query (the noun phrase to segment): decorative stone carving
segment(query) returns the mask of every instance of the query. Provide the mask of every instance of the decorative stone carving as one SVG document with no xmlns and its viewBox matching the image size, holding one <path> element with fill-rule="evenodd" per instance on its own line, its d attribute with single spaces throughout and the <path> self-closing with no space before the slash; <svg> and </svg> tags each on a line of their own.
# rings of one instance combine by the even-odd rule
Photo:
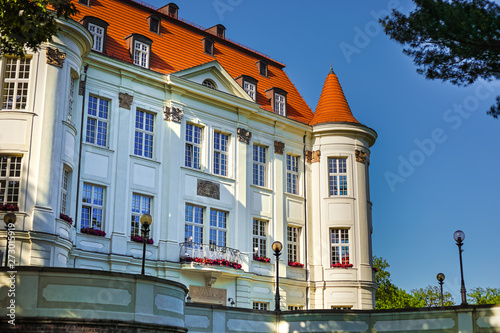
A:
<svg viewBox="0 0 500 333">
<path fill-rule="evenodd" d="M 214 183 L 209 181 L 198 179 L 197 182 L 197 195 L 203 196 L 215 199 L 220 200 L 220 184 Z"/>
<path fill-rule="evenodd" d="M 238 128 L 237 131 L 238 137 L 238 141 L 248 144 L 249 144 L 252 134 L 251 132 L 243 128 Z"/>
<path fill-rule="evenodd" d="M 131 105 L 133 101 L 133 96 L 126 93 L 119 93 L 119 107 L 122 108 L 129 110 L 131 109 Z"/>
<path fill-rule="evenodd" d="M 275 153 L 278 154 L 283 155 L 284 150 L 285 146 L 285 143 L 278 141 L 274 141 L 274 143 Z"/>
<path fill-rule="evenodd" d="M 218 288 L 189 285 L 189 293 L 191 297 L 193 303 L 207 303 L 212 304 L 227 305 L 227 290 Z"/>
<path fill-rule="evenodd" d="M 356 161 L 359 162 L 360 162 L 365 164 L 367 159 L 367 153 L 361 150 L 355 150 Z"/>
<path fill-rule="evenodd" d="M 53 65 L 57 67 L 62 68 L 66 55 L 65 53 L 60 51 L 57 49 L 48 48 L 46 54 L 46 58 L 47 64 Z"/>
<path fill-rule="evenodd" d="M 164 111 L 163 109 L 164 116 L 164 120 L 169 121 L 173 121 L 179 123 L 181 123 L 183 115 L 183 110 L 179 108 L 164 106 Z"/>
<path fill-rule="evenodd" d="M 317 151 L 306 151 L 306 162 L 309 163 L 315 163 L 320 161 L 320 158 L 321 154 L 320 150 L 315 150 Z"/>
</svg>

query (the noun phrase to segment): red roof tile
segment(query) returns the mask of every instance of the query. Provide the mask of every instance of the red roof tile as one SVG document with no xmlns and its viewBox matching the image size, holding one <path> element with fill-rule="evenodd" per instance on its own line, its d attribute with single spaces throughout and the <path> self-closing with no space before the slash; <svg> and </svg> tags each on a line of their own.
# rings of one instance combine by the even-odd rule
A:
<svg viewBox="0 0 500 333">
<path fill-rule="evenodd" d="M 73 18 L 78 21 L 87 16 L 92 16 L 100 18 L 108 23 L 106 41 L 106 55 L 115 58 L 132 63 L 125 38 L 132 33 L 143 35 L 153 40 L 150 69 L 160 73 L 169 74 L 215 60 L 219 62 L 233 78 L 243 75 L 248 75 L 258 80 L 257 89 L 257 102 L 263 110 L 272 111 L 272 106 L 264 91 L 274 87 L 281 88 L 287 92 L 287 117 L 306 124 L 310 122 L 314 115 L 284 71 L 284 65 L 261 54 L 228 40 L 213 35 L 201 28 L 177 19 L 172 18 L 144 5 L 139 4 L 129 0 L 92 0 L 92 4 L 90 8 L 74 1 L 79 13 Z M 153 14 L 162 18 L 160 35 L 150 31 L 147 18 Z M 210 36 L 215 41 L 214 50 L 214 56 L 209 55 L 204 52 L 202 41 L 206 36 Z M 256 62 L 264 59 L 268 64 L 268 77 L 260 76 Z"/>
<path fill-rule="evenodd" d="M 313 118 L 309 125 L 315 125 L 323 123 L 340 122 L 344 122 L 359 123 L 359 121 L 354 118 L 343 92 L 342 88 L 336 75 L 331 69 L 328 75 L 327 75 L 319 101 Z"/>
</svg>

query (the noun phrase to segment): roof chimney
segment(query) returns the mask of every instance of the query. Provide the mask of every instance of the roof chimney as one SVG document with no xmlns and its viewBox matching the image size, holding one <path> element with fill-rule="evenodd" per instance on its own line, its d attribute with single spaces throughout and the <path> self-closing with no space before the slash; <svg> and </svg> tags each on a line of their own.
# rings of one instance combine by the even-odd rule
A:
<svg viewBox="0 0 500 333">
<path fill-rule="evenodd" d="M 220 38 L 225 39 L 225 32 L 226 28 L 221 24 L 218 24 L 214 26 L 205 30 L 206 31 Z"/>
<path fill-rule="evenodd" d="M 174 3 L 170 3 L 158 9 L 158 11 L 168 16 L 178 19 L 178 13 L 179 7 Z"/>
</svg>

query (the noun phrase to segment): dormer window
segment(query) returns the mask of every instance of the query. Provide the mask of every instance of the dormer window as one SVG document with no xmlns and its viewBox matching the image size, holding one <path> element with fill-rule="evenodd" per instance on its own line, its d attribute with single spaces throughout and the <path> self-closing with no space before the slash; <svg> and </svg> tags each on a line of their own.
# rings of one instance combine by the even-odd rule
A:
<svg viewBox="0 0 500 333">
<path fill-rule="evenodd" d="M 174 3 L 170 3 L 166 5 L 157 10 L 164 14 L 174 18 L 177 19 L 178 17 L 178 13 L 179 7 Z"/>
<path fill-rule="evenodd" d="M 286 111 L 287 97 L 287 92 L 282 89 L 274 87 L 273 88 L 266 90 L 267 97 L 270 99 L 270 103 L 273 107 L 273 112 L 280 115 L 285 116 L 286 116 L 287 109 Z"/>
<path fill-rule="evenodd" d="M 144 68 L 150 68 L 151 48 L 152 40 L 142 35 L 136 34 L 131 34 L 125 38 L 127 42 L 131 56 L 133 60 L 134 64 Z"/>
<path fill-rule="evenodd" d="M 260 75 L 267 77 L 268 75 L 268 65 L 265 61 L 261 60 L 257 62 L 257 67 L 258 65 Z"/>
<path fill-rule="evenodd" d="M 237 82 L 251 98 L 255 101 L 256 101 L 257 95 L 257 85 L 258 81 L 252 77 L 245 75 L 241 75 L 243 76 L 240 76 L 235 79 Z"/>
<path fill-rule="evenodd" d="M 217 87 L 215 83 L 211 80 L 209 79 L 205 79 L 202 84 L 203 86 L 213 89 L 217 89 Z"/>
<path fill-rule="evenodd" d="M 91 0 L 79 0 L 78 2 L 81 4 L 88 6 L 92 5 L 91 4 Z"/>
<path fill-rule="evenodd" d="M 160 34 L 161 30 L 161 20 L 158 16 L 154 15 L 152 15 L 148 17 L 148 19 L 149 27 L 150 31 L 155 33 Z"/>
<path fill-rule="evenodd" d="M 203 44 L 205 53 L 210 55 L 213 56 L 214 54 L 214 43 L 212 39 L 207 37 L 203 39 Z"/>
<path fill-rule="evenodd" d="M 226 28 L 221 24 L 218 24 L 214 26 L 205 30 L 206 31 L 220 38 L 224 39 L 225 37 L 225 32 Z"/>
<path fill-rule="evenodd" d="M 106 35 L 108 23 L 96 17 L 90 16 L 85 16 L 80 22 L 86 27 L 93 37 L 93 41 L 92 50 L 98 52 L 105 53 L 106 47 L 105 49 L 106 43 Z"/>
</svg>

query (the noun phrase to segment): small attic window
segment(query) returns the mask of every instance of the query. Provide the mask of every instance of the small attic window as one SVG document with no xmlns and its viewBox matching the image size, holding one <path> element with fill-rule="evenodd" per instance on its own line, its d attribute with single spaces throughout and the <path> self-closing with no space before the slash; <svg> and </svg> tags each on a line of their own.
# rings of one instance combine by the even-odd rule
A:
<svg viewBox="0 0 500 333">
<path fill-rule="evenodd" d="M 265 91 L 267 96 L 270 101 L 270 102 L 273 107 L 273 112 L 280 115 L 285 116 L 287 116 L 287 111 L 286 107 L 287 103 L 287 92 L 280 88 L 274 87 Z"/>
<path fill-rule="evenodd" d="M 205 53 L 210 55 L 213 56 L 214 54 L 214 42 L 210 37 L 209 39 L 208 37 L 203 39 L 203 45 Z"/>
<path fill-rule="evenodd" d="M 217 28 L 217 36 L 220 38 L 225 38 L 225 30 L 222 26 L 218 25 Z"/>
<path fill-rule="evenodd" d="M 205 30 L 206 31 L 220 38 L 224 39 L 225 37 L 225 32 L 226 28 L 221 24 L 217 24 L 217 25 L 211 27 Z"/>
<path fill-rule="evenodd" d="M 158 16 L 154 15 L 152 15 L 148 17 L 148 19 L 149 27 L 150 31 L 155 33 L 160 34 L 161 30 L 161 20 Z"/>
<path fill-rule="evenodd" d="M 178 13 L 179 7 L 174 3 L 170 3 L 158 9 L 158 11 L 168 16 L 178 19 Z"/>
<path fill-rule="evenodd" d="M 216 84 L 214 83 L 215 82 L 209 79 L 205 79 L 202 84 L 203 86 L 216 90 L 217 88 Z"/>
<path fill-rule="evenodd" d="M 252 77 L 250 76 L 245 75 L 241 75 L 235 79 L 236 81 L 251 98 L 255 101 L 256 101 L 257 95 L 257 85 L 258 81 Z"/>
<path fill-rule="evenodd" d="M 85 5 L 90 7 L 91 3 L 91 0 L 79 0 L 78 2 L 81 4 Z"/>
<path fill-rule="evenodd" d="M 257 67 L 258 65 L 260 75 L 267 77 L 268 75 L 268 65 L 265 61 L 261 60 L 257 62 Z"/>
</svg>

